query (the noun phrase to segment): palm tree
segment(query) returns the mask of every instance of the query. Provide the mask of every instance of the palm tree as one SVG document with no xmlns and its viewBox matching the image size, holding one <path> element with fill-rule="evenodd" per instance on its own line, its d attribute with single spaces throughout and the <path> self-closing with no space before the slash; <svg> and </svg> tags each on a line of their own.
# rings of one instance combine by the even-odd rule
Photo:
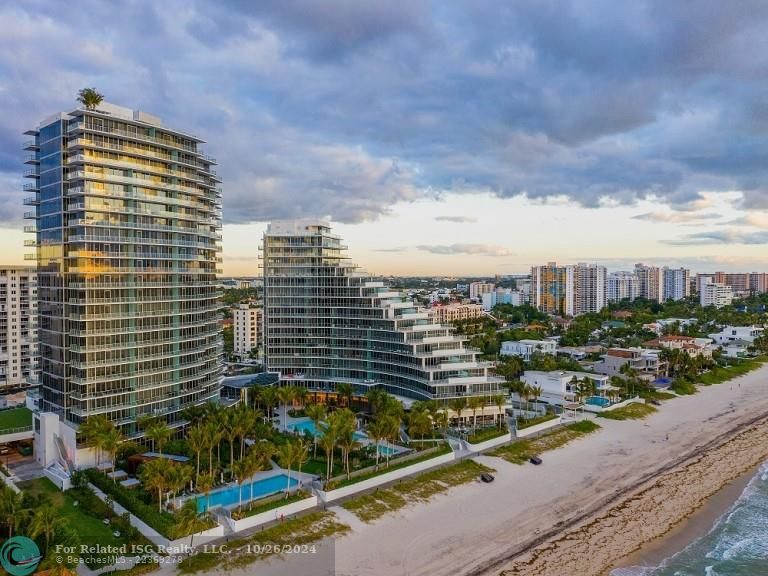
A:
<svg viewBox="0 0 768 576">
<path fill-rule="evenodd" d="M 47 553 L 51 542 L 57 529 L 63 525 L 65 521 L 50 504 L 46 503 L 39 507 L 35 512 L 29 527 L 31 537 L 36 538 L 42 536 L 45 542 L 45 552 Z"/>
<path fill-rule="evenodd" d="M 340 431 L 339 440 L 339 445 L 342 451 L 344 468 L 347 474 L 347 478 L 349 479 L 351 473 L 350 464 L 350 453 L 360 444 L 355 437 L 354 420 L 352 424 L 345 422 Z"/>
<path fill-rule="evenodd" d="M 97 92 L 95 88 L 84 88 L 79 91 L 77 101 L 84 105 L 87 110 L 95 110 L 98 105 L 103 101 L 103 95 Z"/>
<path fill-rule="evenodd" d="M 313 436 L 313 442 L 314 446 L 313 451 L 313 458 L 316 458 L 317 454 L 317 438 L 320 428 L 320 424 L 326 417 L 326 409 L 324 405 L 320 404 L 309 404 L 305 410 L 306 414 L 313 423 L 316 432 Z"/>
<path fill-rule="evenodd" d="M 210 493 L 213 487 L 213 478 L 208 475 L 203 475 L 198 478 L 197 483 L 197 489 L 205 495 L 206 499 L 206 512 L 210 507 Z"/>
<path fill-rule="evenodd" d="M 382 419 L 386 424 L 385 428 L 386 432 L 385 437 L 385 441 L 395 443 L 399 437 L 400 433 L 400 426 L 401 420 L 399 416 L 393 413 L 385 415 Z M 386 450 L 386 466 L 389 466 L 390 451 Z"/>
<path fill-rule="evenodd" d="M 326 455 L 326 482 L 330 480 L 333 466 L 333 455 L 338 439 L 338 430 L 333 423 L 329 422 L 327 426 L 324 428 L 323 432 L 318 441 L 321 447 L 324 451 Z"/>
<path fill-rule="evenodd" d="M 157 448 L 157 452 L 161 454 L 164 446 L 170 440 L 171 434 L 171 430 L 166 422 L 162 420 L 159 420 L 151 425 L 145 432 L 145 437 L 149 439 L 152 443 L 153 451 Z"/>
<path fill-rule="evenodd" d="M 143 464 L 139 473 L 141 481 L 145 488 L 150 491 L 156 490 L 158 495 L 159 508 L 159 512 L 162 512 L 162 498 L 163 492 L 168 488 L 168 482 L 166 470 L 169 463 L 161 459 L 153 459 Z"/>
<path fill-rule="evenodd" d="M 540 386 L 531 386 L 530 389 L 530 394 L 534 404 L 536 404 L 536 403 L 538 399 L 541 395 L 543 391 L 542 387 Z"/>
<path fill-rule="evenodd" d="M 384 403 L 387 396 L 387 394 L 383 389 L 379 388 L 375 388 L 369 390 L 366 394 L 366 396 L 370 410 L 372 414 L 376 415 L 381 407 Z"/>
<path fill-rule="evenodd" d="M 234 415 L 234 423 L 237 434 L 240 439 L 240 458 L 242 459 L 244 454 L 245 440 L 246 435 L 252 430 L 256 422 L 256 413 L 243 406 L 235 410 Z"/>
<path fill-rule="evenodd" d="M 419 410 L 415 412 L 412 410 L 408 418 L 408 432 L 411 437 L 419 436 L 423 444 L 424 436 L 429 433 L 432 427 L 432 421 L 429 415 L 424 410 Z"/>
<path fill-rule="evenodd" d="M 188 429 L 187 434 L 187 442 L 189 447 L 196 455 L 196 480 L 200 475 L 200 464 L 201 454 L 205 449 L 208 444 L 207 432 L 205 428 L 202 424 L 198 424 Z"/>
<path fill-rule="evenodd" d="M 87 445 L 96 449 L 97 466 L 100 464 L 104 441 L 106 435 L 114 426 L 104 415 L 97 415 L 90 417 L 80 425 L 79 431 L 85 439 Z"/>
<path fill-rule="evenodd" d="M 449 420 L 447 411 L 441 409 L 435 414 L 434 419 L 434 423 L 438 430 L 444 431 L 448 426 Z"/>
<path fill-rule="evenodd" d="M 498 394 L 493 397 L 493 402 L 499 411 L 499 427 L 501 428 L 504 421 L 505 420 L 504 415 L 504 409 L 506 405 L 506 398 L 503 394 Z"/>
<path fill-rule="evenodd" d="M 222 420 L 222 424 L 221 428 L 223 437 L 227 440 L 230 450 L 230 457 L 229 464 L 230 470 L 233 474 L 235 469 L 232 468 L 234 461 L 234 443 L 238 433 L 237 411 L 231 410 L 223 414 L 226 416 Z"/>
<path fill-rule="evenodd" d="M 25 509 L 23 503 L 23 494 L 14 492 L 10 487 L 3 484 L 0 488 L 0 519 L 2 519 L 2 523 L 6 525 L 8 529 L 8 537 L 12 537 L 15 531 L 25 520 L 29 510 Z"/>
<path fill-rule="evenodd" d="M 272 415 L 272 410 L 275 405 L 277 401 L 277 389 L 272 387 L 266 387 L 261 390 L 260 396 L 261 400 L 264 406 L 267 410 L 267 416 L 271 421 Z"/>
<path fill-rule="evenodd" d="M 280 402 L 283 406 L 283 418 L 281 423 L 284 430 L 287 430 L 287 416 L 288 404 L 293 402 L 295 395 L 295 389 L 290 386 L 285 386 L 277 389 L 277 397 Z"/>
<path fill-rule="evenodd" d="M 117 452 L 123 439 L 123 436 L 119 429 L 113 427 L 104 433 L 101 439 L 101 448 L 109 454 L 110 456 L 112 472 L 114 472 L 116 467 Z M 116 478 L 112 479 L 116 482 Z"/>
<path fill-rule="evenodd" d="M 301 408 L 305 408 L 306 400 L 308 395 L 308 391 L 306 387 L 300 386 L 294 387 L 295 393 L 295 399 L 298 403 Z"/>
<path fill-rule="evenodd" d="M 189 499 L 184 504 L 175 517 L 175 522 L 174 526 L 178 534 L 191 534 L 190 545 L 190 550 L 193 546 L 193 542 L 195 534 L 202 531 L 206 525 L 200 517 L 197 511 L 197 506 L 195 500 Z"/>
<path fill-rule="evenodd" d="M 379 449 L 379 443 L 387 435 L 387 423 L 382 419 L 376 419 L 368 425 L 366 431 L 369 438 L 373 441 L 376 452 L 376 469 L 378 469 L 380 452 Z"/>
<path fill-rule="evenodd" d="M 336 390 L 337 394 L 345 399 L 345 407 L 350 407 L 352 398 L 354 393 L 354 388 L 352 384 L 346 383 L 340 383 L 336 385 Z"/>
<path fill-rule="evenodd" d="M 305 458 L 307 449 L 301 438 L 294 441 L 289 441 L 279 447 L 278 452 L 278 460 L 281 466 L 287 469 L 287 485 L 285 493 L 285 498 L 288 498 L 291 484 L 291 472 L 294 463 L 300 461 L 303 452 Z"/>
<path fill-rule="evenodd" d="M 241 458 L 238 464 L 239 469 L 244 478 L 251 479 L 250 486 L 250 491 L 249 508 L 252 508 L 253 496 L 253 483 L 252 479 L 255 473 L 260 470 L 261 464 L 257 456 L 254 452 L 249 452 L 247 456 L 243 458 Z"/>
<path fill-rule="evenodd" d="M 239 504 L 238 509 L 242 511 L 242 485 L 246 478 L 248 470 L 248 463 L 244 460 L 240 460 L 231 464 L 231 469 L 236 481 L 238 485 L 239 499 Z"/>
<path fill-rule="evenodd" d="M 475 396 L 470 398 L 469 397 L 468 406 L 472 412 L 473 416 L 473 434 L 476 429 L 476 413 L 478 409 L 484 408 L 485 403 L 484 399 L 480 397 Z"/>
<path fill-rule="evenodd" d="M 463 411 L 466 407 L 467 403 L 465 398 L 454 398 L 449 401 L 449 408 L 457 414 L 457 422 L 460 427 L 461 424 L 461 416 Z"/>
<path fill-rule="evenodd" d="M 204 426 L 206 441 L 206 445 L 208 449 L 209 461 L 209 471 L 212 477 L 213 475 L 215 467 L 214 468 L 213 451 L 214 447 L 218 446 L 222 436 L 220 424 L 214 421 L 208 421 Z"/>
</svg>

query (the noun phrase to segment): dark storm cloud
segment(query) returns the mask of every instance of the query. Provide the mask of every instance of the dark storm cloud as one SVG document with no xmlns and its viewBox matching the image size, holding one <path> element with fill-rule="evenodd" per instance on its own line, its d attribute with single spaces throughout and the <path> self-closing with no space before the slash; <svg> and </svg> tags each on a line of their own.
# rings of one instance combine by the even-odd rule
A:
<svg viewBox="0 0 768 576">
<path fill-rule="evenodd" d="M 109 101 L 158 114 L 169 124 L 207 139 L 207 152 L 219 158 L 224 185 L 224 221 L 242 223 L 298 216 L 328 216 L 348 223 L 378 218 L 396 204 L 453 192 L 489 191 L 505 198 L 525 193 L 531 200 L 566 196 L 588 207 L 652 197 L 678 211 L 701 210 L 701 191 L 744 190 L 743 209 L 768 207 L 768 105 L 764 104 L 768 86 L 768 3 L 760 1 L 585 1 L 359 2 L 354 0 L 187 2 L 33 1 L 0 5 L 0 103 L 5 113 L 0 132 L 0 224 L 19 225 L 23 131 L 54 111 L 72 109 L 77 89 L 95 85 Z"/>
</svg>

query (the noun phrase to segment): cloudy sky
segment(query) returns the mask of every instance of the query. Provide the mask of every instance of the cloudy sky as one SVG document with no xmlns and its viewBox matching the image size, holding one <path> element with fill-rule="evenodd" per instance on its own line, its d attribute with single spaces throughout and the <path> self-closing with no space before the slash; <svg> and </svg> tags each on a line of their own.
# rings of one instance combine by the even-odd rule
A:
<svg viewBox="0 0 768 576">
<path fill-rule="evenodd" d="M 222 1 L 0 1 L 0 239 L 7 262 L 22 262 L 22 132 L 53 112 L 73 109 L 78 89 L 94 85 L 110 102 L 155 113 L 167 124 L 202 136 L 224 179 L 224 273 L 256 273 L 257 239 L 270 219 L 329 216 L 345 238 L 354 259 L 373 272 L 388 274 L 483 274 L 520 272 L 536 262 L 601 261 L 616 269 L 641 260 L 710 270 L 768 270 L 768 98 L 768 1 L 483 1 L 452 2 L 328 0 Z"/>
</svg>

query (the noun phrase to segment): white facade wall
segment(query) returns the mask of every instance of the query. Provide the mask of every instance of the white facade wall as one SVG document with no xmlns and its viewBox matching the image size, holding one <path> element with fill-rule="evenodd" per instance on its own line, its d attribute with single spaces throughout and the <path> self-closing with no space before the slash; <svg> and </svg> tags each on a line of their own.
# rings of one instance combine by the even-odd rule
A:
<svg viewBox="0 0 768 576">
<path fill-rule="evenodd" d="M 473 282 L 469 284 L 469 296 L 471 299 L 480 300 L 482 299 L 482 295 L 491 292 L 495 290 L 495 284 L 491 283 L 481 282 Z"/>
<path fill-rule="evenodd" d="M 557 346 L 557 342 L 553 340 L 523 340 L 519 341 L 506 341 L 501 343 L 500 355 L 512 355 L 521 357 L 526 361 L 530 361 L 535 352 L 540 352 L 544 354 L 555 355 Z"/>
<path fill-rule="evenodd" d="M 700 295 L 700 305 L 704 307 L 709 306 L 714 306 L 718 308 L 731 304 L 733 300 L 733 292 L 731 287 L 721 283 L 710 282 L 702 285 Z"/>
<path fill-rule="evenodd" d="M 37 384 L 39 369 L 39 358 L 37 324 L 37 276 L 35 268 L 0 266 L 0 392 L 5 388 L 15 388 L 28 384 Z"/>
<path fill-rule="evenodd" d="M 241 357 L 247 357 L 250 351 L 260 345 L 262 334 L 262 309 L 248 304 L 240 304 L 233 314 L 234 320 L 233 324 L 234 328 L 234 353 Z"/>
<path fill-rule="evenodd" d="M 608 274 L 606 278 L 606 302 L 618 302 L 625 299 L 631 301 L 635 299 L 639 296 L 639 282 L 637 276 L 634 272 L 626 271 L 619 271 Z"/>
</svg>

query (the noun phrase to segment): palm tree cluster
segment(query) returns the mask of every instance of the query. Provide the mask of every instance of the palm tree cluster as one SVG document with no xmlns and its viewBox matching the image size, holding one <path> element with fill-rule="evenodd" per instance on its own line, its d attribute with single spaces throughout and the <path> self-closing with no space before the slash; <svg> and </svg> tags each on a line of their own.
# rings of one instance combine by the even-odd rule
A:
<svg viewBox="0 0 768 576">
<path fill-rule="evenodd" d="M 87 446 L 93 447 L 96 452 L 96 465 L 100 466 L 102 455 L 106 452 L 109 456 L 113 472 L 116 464 L 118 450 L 124 439 L 120 430 L 110 421 L 102 415 L 97 415 L 89 418 L 81 425 L 78 431 Z"/>
<path fill-rule="evenodd" d="M 400 429 L 404 414 L 403 404 L 381 389 L 373 389 L 368 392 L 367 397 L 372 414 L 372 420 L 366 428 L 366 432 L 373 444 L 375 451 L 375 464 L 377 469 L 379 465 L 380 455 L 379 445 L 383 441 L 385 446 L 398 441 L 400 437 Z M 385 450 L 386 464 L 388 468 L 391 450 Z"/>
<path fill-rule="evenodd" d="M 87 110 L 95 110 L 98 105 L 102 102 L 104 97 L 94 88 L 85 88 L 80 90 L 77 97 L 77 101 L 84 105 Z"/>
<path fill-rule="evenodd" d="M 529 411 L 529 401 L 533 400 L 534 405 L 541 396 L 543 391 L 541 386 L 536 386 L 530 385 L 520 380 L 516 379 L 506 383 L 511 393 L 515 393 L 525 405 L 525 410 Z"/>
</svg>

